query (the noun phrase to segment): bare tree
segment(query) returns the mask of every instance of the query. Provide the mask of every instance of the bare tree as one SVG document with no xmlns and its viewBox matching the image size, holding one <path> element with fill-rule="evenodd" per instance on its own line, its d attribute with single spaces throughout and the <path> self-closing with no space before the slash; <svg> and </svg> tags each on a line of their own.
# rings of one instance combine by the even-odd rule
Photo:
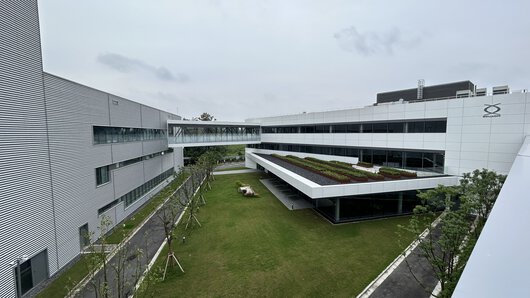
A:
<svg viewBox="0 0 530 298">
<path fill-rule="evenodd" d="M 163 277 L 164 281 L 167 270 L 168 265 L 172 266 L 175 264 L 177 264 L 182 272 L 184 271 L 180 263 L 175 255 L 173 248 L 173 243 L 174 237 L 173 232 L 175 223 L 182 209 L 178 202 L 178 192 L 176 192 L 162 207 L 156 215 L 159 221 L 163 227 L 165 239 L 168 247 L 168 251 Z M 181 188 L 186 188 L 185 185 Z"/>
</svg>

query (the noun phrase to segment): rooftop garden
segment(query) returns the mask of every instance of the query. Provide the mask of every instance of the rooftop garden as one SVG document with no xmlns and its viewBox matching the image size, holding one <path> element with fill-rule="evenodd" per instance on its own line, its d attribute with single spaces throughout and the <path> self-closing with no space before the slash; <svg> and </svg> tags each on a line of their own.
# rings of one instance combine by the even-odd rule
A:
<svg viewBox="0 0 530 298">
<path fill-rule="evenodd" d="M 367 182 L 404 179 L 417 177 L 417 173 L 399 169 L 387 167 L 381 167 L 373 171 L 367 169 L 371 168 L 376 169 L 370 164 L 361 162 L 356 165 L 349 163 L 338 161 L 326 161 L 311 157 L 302 158 L 291 155 L 284 156 L 276 154 L 272 154 L 271 156 L 279 159 L 293 165 L 335 181 L 342 184 L 358 182 Z"/>
</svg>

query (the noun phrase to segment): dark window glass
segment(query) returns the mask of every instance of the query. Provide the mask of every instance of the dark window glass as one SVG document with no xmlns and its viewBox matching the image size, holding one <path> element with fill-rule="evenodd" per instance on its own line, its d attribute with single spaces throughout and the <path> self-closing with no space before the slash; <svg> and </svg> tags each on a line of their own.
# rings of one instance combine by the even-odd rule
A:
<svg viewBox="0 0 530 298">
<path fill-rule="evenodd" d="M 109 166 L 103 166 L 105 167 L 96 168 L 96 184 L 99 185 L 106 183 L 110 181 L 109 168 Z"/>
<path fill-rule="evenodd" d="M 387 161 L 386 165 L 392 167 L 402 167 L 403 164 L 402 163 L 403 152 L 399 151 L 388 151 L 387 154 Z"/>
<path fill-rule="evenodd" d="M 387 123 L 373 123 L 373 132 L 376 133 L 387 133 Z"/>
<path fill-rule="evenodd" d="M 414 169 L 418 169 L 422 168 L 422 153 L 420 152 L 405 152 L 406 160 L 406 162 L 405 167 Z"/>
<path fill-rule="evenodd" d="M 343 124 L 344 125 L 333 125 L 332 128 L 332 133 L 346 133 L 347 131 L 347 125 Z"/>
<path fill-rule="evenodd" d="M 434 166 L 434 153 L 430 153 L 426 152 L 424 153 L 423 154 L 423 168 L 433 168 Z"/>
<path fill-rule="evenodd" d="M 425 132 L 428 133 L 445 133 L 446 131 L 446 120 L 442 120 L 438 121 L 426 121 L 425 124 Z"/>
<path fill-rule="evenodd" d="M 395 122 L 393 123 L 388 123 L 388 133 L 403 133 L 404 131 L 404 123 L 402 122 Z"/>
<path fill-rule="evenodd" d="M 315 126 L 302 126 L 301 129 L 301 133 L 315 133 Z"/>
<path fill-rule="evenodd" d="M 408 133 L 423 133 L 425 130 L 425 122 L 421 121 L 415 121 L 413 122 L 408 122 Z"/>
<path fill-rule="evenodd" d="M 372 150 L 370 149 L 363 149 L 362 152 L 361 161 L 364 162 L 372 163 Z"/>
<path fill-rule="evenodd" d="M 348 124 L 347 127 L 347 132 L 350 133 L 359 133 L 360 131 L 360 129 L 361 125 L 359 124 Z"/>
<path fill-rule="evenodd" d="M 438 172 L 443 172 L 444 166 L 444 154 L 440 153 L 435 153 L 434 155 L 435 159 L 434 168 L 435 168 L 434 170 Z"/>
<path fill-rule="evenodd" d="M 346 148 L 346 156 L 354 157 L 358 157 L 359 155 L 359 149 L 353 148 Z"/>
<path fill-rule="evenodd" d="M 370 123 L 366 123 L 362 124 L 362 132 L 365 133 L 372 133 L 373 131 L 373 125 Z"/>
<path fill-rule="evenodd" d="M 332 150 L 332 155 L 343 156 L 347 155 L 346 154 L 346 152 L 345 148 L 341 147 L 333 147 Z"/>
<path fill-rule="evenodd" d="M 386 163 L 386 151 L 382 150 L 373 150 L 373 162 L 371 163 L 378 165 L 385 165 Z"/>
<path fill-rule="evenodd" d="M 319 125 L 315 127 L 315 133 L 329 133 L 330 126 L 328 125 Z"/>
</svg>

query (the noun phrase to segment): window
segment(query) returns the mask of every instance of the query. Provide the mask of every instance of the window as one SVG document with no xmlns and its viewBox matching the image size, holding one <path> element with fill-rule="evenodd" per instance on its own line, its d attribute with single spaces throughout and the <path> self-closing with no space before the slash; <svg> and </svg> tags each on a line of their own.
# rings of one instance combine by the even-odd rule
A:
<svg viewBox="0 0 530 298">
<path fill-rule="evenodd" d="M 428 133 L 445 133 L 446 131 L 446 127 L 447 123 L 446 120 L 443 120 L 439 121 L 426 121 L 425 124 L 425 132 Z"/>
<path fill-rule="evenodd" d="M 414 122 L 408 122 L 408 133 L 423 133 L 425 130 L 425 122 L 423 121 L 416 121 Z"/>
<path fill-rule="evenodd" d="M 106 183 L 110 181 L 109 168 L 109 166 L 103 166 L 105 167 L 96 168 L 96 185 L 101 185 Z"/>
<path fill-rule="evenodd" d="M 362 132 L 365 133 L 372 133 L 373 131 L 373 127 L 372 123 L 366 123 L 362 124 Z"/>
<path fill-rule="evenodd" d="M 376 133 L 387 133 L 387 123 L 373 123 L 373 132 Z"/>
<path fill-rule="evenodd" d="M 394 123 L 388 123 L 388 133 L 403 133 L 404 131 L 404 123 L 400 122 Z"/>
</svg>

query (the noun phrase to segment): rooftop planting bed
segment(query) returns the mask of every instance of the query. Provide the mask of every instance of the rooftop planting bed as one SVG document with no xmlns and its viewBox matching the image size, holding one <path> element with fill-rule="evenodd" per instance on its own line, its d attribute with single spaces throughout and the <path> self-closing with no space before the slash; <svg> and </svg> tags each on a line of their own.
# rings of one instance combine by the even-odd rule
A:
<svg viewBox="0 0 530 298">
<path fill-rule="evenodd" d="M 400 169 L 385 167 L 376 168 L 365 163 L 357 165 L 338 161 L 326 161 L 310 157 L 302 158 L 291 155 L 284 156 L 276 154 L 268 155 L 260 154 L 258 155 L 281 166 L 301 176 L 321 185 L 327 185 L 368 182 L 385 181 L 408 179 L 412 179 L 417 177 L 417 173 Z"/>
</svg>

